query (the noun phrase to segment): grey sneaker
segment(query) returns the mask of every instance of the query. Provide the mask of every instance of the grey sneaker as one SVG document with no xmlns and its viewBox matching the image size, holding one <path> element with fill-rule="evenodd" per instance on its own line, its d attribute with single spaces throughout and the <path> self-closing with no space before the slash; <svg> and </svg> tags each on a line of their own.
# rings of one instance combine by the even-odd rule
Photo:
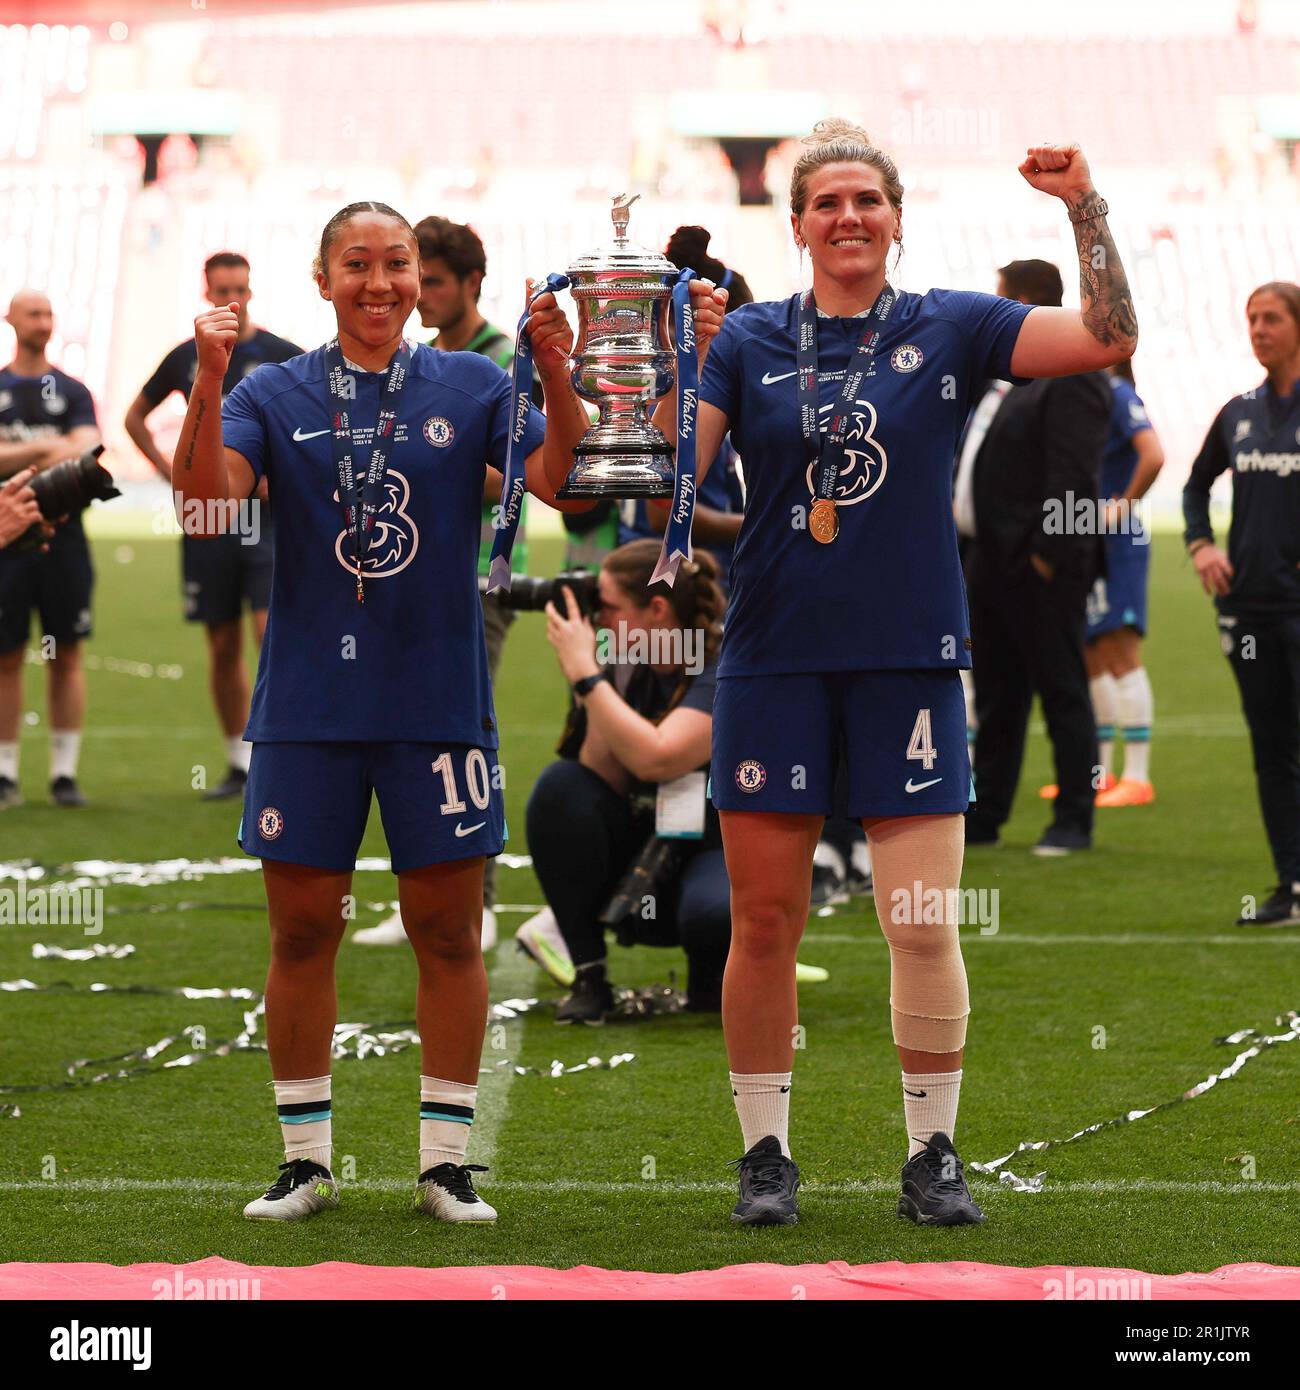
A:
<svg viewBox="0 0 1300 1390">
<path fill-rule="evenodd" d="M 731 1215 L 732 1222 L 749 1225 L 792 1225 L 798 1222 L 797 1192 L 800 1182 L 799 1169 L 793 1160 L 782 1153 L 779 1140 L 774 1136 L 767 1136 L 755 1143 L 745 1155 L 731 1164 L 739 1171 L 739 1200 Z"/>
</svg>

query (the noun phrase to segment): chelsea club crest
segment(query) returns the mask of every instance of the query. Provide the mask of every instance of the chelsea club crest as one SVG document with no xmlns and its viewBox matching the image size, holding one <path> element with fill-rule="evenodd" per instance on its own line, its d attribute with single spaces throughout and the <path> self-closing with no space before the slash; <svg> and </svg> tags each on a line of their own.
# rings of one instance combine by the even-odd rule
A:
<svg viewBox="0 0 1300 1390">
<path fill-rule="evenodd" d="M 454 429 L 450 422 L 444 417 L 432 417 L 424 423 L 423 431 L 424 436 L 429 444 L 436 447 L 445 447 L 451 443 L 454 437 Z"/>
<path fill-rule="evenodd" d="M 914 344 L 906 344 L 898 347 L 890 355 L 890 366 L 897 372 L 908 373 L 918 368 L 925 360 L 921 349 Z"/>
</svg>

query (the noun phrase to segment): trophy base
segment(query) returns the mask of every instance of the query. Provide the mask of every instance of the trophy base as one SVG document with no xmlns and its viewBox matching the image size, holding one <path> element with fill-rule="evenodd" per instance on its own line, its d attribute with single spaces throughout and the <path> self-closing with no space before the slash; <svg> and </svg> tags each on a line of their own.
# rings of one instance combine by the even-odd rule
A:
<svg viewBox="0 0 1300 1390">
<path fill-rule="evenodd" d="M 630 452 L 613 449 L 606 452 L 588 447 L 575 452 L 575 463 L 564 483 L 556 492 L 556 497 L 563 500 L 604 498 L 648 500 L 673 498 L 674 492 L 674 456 L 669 452 Z"/>
</svg>

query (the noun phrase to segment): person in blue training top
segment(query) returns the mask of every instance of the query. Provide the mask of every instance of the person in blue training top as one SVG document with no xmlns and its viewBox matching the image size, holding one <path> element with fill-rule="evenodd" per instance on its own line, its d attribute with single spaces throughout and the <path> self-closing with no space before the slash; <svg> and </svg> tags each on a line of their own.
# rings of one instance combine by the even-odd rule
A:
<svg viewBox="0 0 1300 1390">
<path fill-rule="evenodd" d="M 1186 546 L 1205 591 L 1215 597 L 1221 646 L 1236 679 L 1250 734 L 1259 801 L 1278 881 L 1263 902 L 1244 894 L 1238 927 L 1300 926 L 1300 284 L 1276 280 L 1256 288 L 1247 299 L 1246 312 L 1252 350 L 1267 380 L 1230 400 L 1218 413 L 1194 462 L 1182 496 Z M 1225 469 L 1232 475 L 1232 513 L 1226 552 L 1216 543 L 1209 512 L 1210 489 Z"/>
<path fill-rule="evenodd" d="M 886 281 L 886 253 L 902 240 L 902 189 L 895 163 L 855 125 L 820 122 L 793 171 L 790 212 L 796 244 L 812 262 L 812 290 L 782 302 L 752 304 L 727 317 L 704 362 L 697 439 L 700 460 L 710 461 L 728 428 L 746 465 L 747 508 L 736 549 L 714 711 L 712 782 L 732 889 L 733 937 L 722 990 L 724 1027 L 743 1142 L 736 1222 L 785 1225 L 797 1221 L 798 1170 L 789 1155 L 788 1118 L 793 1050 L 798 1044 L 794 962 L 808 909 L 814 847 L 831 799 L 838 748 L 848 760 L 848 813 L 861 820 L 871 845 L 877 911 L 890 947 L 892 1023 L 902 1069 L 909 1159 L 903 1169 L 899 1213 L 925 1225 L 980 1221 L 952 1143 L 969 1002 L 955 919 L 970 779 L 959 669 L 969 665 L 967 618 L 951 503 L 952 462 L 962 424 L 983 381 L 1088 372 L 1131 356 L 1138 331 L 1127 284 L 1086 160 L 1075 145 L 1033 147 L 1019 168 L 1029 184 L 1066 202 L 1078 244 L 1083 312 L 961 292 L 898 293 Z M 656 423 L 672 431 L 671 398 L 656 411 Z"/>
</svg>

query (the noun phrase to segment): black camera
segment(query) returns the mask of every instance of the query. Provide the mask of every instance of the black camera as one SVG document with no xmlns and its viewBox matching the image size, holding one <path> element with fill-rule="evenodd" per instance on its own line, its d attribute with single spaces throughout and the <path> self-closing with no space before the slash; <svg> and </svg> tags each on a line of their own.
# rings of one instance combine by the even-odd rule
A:
<svg viewBox="0 0 1300 1390">
<path fill-rule="evenodd" d="M 620 946 L 626 947 L 637 943 L 658 944 L 652 939 L 648 940 L 644 931 L 643 909 L 646 902 L 656 900 L 673 890 L 680 877 L 684 856 L 684 846 L 680 840 L 662 838 L 652 834 L 627 869 L 601 915 L 599 920 L 602 927 L 614 930 Z"/>
<path fill-rule="evenodd" d="M 508 609 L 515 611 L 542 611 L 548 602 L 553 602 L 562 614 L 566 612 L 562 587 L 571 588 L 581 613 L 593 618 L 599 606 L 598 575 L 595 571 L 579 569 L 559 573 L 551 578 L 522 575 L 513 575 L 510 590 L 500 589 L 496 591 Z M 486 592 L 487 579 L 482 576 L 479 581 L 480 592 Z"/>
<path fill-rule="evenodd" d="M 105 446 L 96 444 L 74 459 L 67 459 L 35 475 L 29 482 L 45 522 L 50 523 L 85 509 L 92 500 L 108 500 L 122 495 L 114 485 L 112 475 L 97 461 Z M 40 522 L 36 523 L 9 547 L 14 550 L 33 549 L 45 540 Z"/>
</svg>

